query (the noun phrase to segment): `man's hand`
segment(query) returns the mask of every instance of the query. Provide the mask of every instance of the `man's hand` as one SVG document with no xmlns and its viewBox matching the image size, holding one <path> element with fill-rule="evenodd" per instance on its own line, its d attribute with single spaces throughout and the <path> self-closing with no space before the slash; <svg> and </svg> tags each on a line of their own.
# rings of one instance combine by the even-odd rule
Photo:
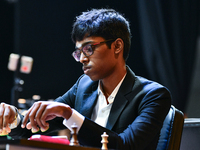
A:
<svg viewBox="0 0 200 150">
<path fill-rule="evenodd" d="M 71 117 L 72 113 L 72 109 L 67 105 L 63 103 L 56 102 L 42 101 L 38 101 L 40 102 L 35 102 L 32 106 L 27 112 L 24 117 L 21 127 L 23 128 L 26 126 L 27 129 L 32 129 L 32 132 L 38 132 L 40 127 L 41 131 L 46 131 L 49 127 L 49 125 L 46 121 L 54 119 L 56 117 L 62 117 L 66 119 L 68 119 Z M 27 123 L 27 122 L 29 118 L 31 122 Z"/>
<path fill-rule="evenodd" d="M 14 106 L 4 103 L 1 103 L 0 106 L 0 135 L 3 131 L 9 133 L 11 132 L 11 130 L 9 126 L 9 124 L 11 124 L 15 119 L 16 113 L 17 113 Z"/>
</svg>

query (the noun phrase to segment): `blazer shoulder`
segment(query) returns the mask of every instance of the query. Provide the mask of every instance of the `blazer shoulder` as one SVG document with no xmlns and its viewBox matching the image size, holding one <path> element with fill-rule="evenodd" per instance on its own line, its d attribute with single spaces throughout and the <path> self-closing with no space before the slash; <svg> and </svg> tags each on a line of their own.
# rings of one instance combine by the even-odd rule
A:
<svg viewBox="0 0 200 150">
<path fill-rule="evenodd" d="M 156 89 L 164 89 L 169 92 L 170 92 L 168 88 L 161 84 L 155 81 L 150 80 L 140 76 L 136 76 L 136 80 L 135 83 L 141 86 L 142 86 L 144 91 L 150 91 Z"/>
</svg>

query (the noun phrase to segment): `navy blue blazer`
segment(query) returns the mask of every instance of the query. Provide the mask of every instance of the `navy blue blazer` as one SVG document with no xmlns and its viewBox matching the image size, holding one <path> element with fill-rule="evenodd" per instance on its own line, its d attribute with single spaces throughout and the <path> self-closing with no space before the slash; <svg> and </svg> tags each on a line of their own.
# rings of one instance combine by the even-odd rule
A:
<svg viewBox="0 0 200 150">
<path fill-rule="evenodd" d="M 98 85 L 98 81 L 93 81 L 86 75 L 81 76 L 71 89 L 62 96 L 57 98 L 56 101 L 68 104 L 70 106 L 75 109 L 87 118 L 84 121 L 82 126 L 79 131 L 78 138 L 80 144 L 85 146 L 96 147 L 101 147 L 101 135 L 105 132 L 109 135 L 108 140 L 109 141 L 108 146 L 109 149 L 139 150 L 155 150 L 157 145 L 158 140 L 160 131 L 164 120 L 170 108 L 171 104 L 171 96 L 169 91 L 163 86 L 157 83 L 135 75 L 128 66 L 127 69 L 127 74 L 116 96 L 111 109 L 106 128 L 102 127 L 90 120 L 93 110 L 97 100 L 98 95 L 97 90 Z M 65 128 L 62 124 L 63 119 L 57 118 L 50 122 L 50 129 L 46 133 L 50 132 L 57 129 L 61 129 Z M 31 135 L 30 131 L 23 131 L 27 129 L 21 129 L 17 128 L 12 130 L 10 135 L 14 137 L 17 136 L 27 137 Z"/>
</svg>

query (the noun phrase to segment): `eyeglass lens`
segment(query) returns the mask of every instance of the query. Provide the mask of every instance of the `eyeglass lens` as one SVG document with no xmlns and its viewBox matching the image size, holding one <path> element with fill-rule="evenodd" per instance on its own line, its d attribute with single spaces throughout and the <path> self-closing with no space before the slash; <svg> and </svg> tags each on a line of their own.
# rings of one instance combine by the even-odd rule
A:
<svg viewBox="0 0 200 150">
<path fill-rule="evenodd" d="M 85 56 L 89 56 L 93 54 L 93 51 L 91 45 L 87 45 L 83 47 L 82 50 L 77 50 L 72 53 L 74 54 L 72 54 L 76 61 L 80 61 L 81 53 L 82 51 Z"/>
</svg>

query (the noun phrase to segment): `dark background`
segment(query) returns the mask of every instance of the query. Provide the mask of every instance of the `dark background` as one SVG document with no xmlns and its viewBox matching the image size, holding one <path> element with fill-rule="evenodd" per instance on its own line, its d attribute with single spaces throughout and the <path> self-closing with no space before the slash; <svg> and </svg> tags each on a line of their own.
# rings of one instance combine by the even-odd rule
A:
<svg viewBox="0 0 200 150">
<path fill-rule="evenodd" d="M 173 104 L 185 113 L 187 112 L 191 100 L 191 89 L 193 86 L 193 77 L 196 72 L 195 67 L 197 62 L 198 47 L 197 49 L 200 25 L 200 11 L 199 13 L 200 4 L 199 0 L 185 1 L 171 1 L 153 0 L 149 1 L 141 0 L 120 0 L 116 1 L 110 0 L 95 1 L 87 0 L 86 1 L 80 0 L 66 1 L 68 0 L 0 0 L 0 69 L 1 73 L 0 80 L 0 93 L 2 102 L 11 103 L 11 87 L 12 89 L 15 74 L 7 69 L 8 60 L 10 53 L 14 52 L 19 54 L 33 57 L 34 61 L 31 74 L 19 74 L 20 78 L 24 80 L 23 91 L 20 93 L 19 98 L 31 99 L 33 95 L 40 95 L 43 100 L 53 99 L 65 93 L 75 82 L 82 73 L 81 64 L 76 62 L 71 55 L 74 49 L 74 45 L 71 40 L 71 31 L 73 22 L 76 16 L 82 12 L 94 8 L 112 8 L 124 14 L 127 19 L 131 22 L 132 43 L 130 55 L 127 63 L 136 74 L 159 82 L 169 88 L 173 97 Z M 192 96 L 195 101 L 200 101 L 199 97 Z M 198 86 L 200 82 L 198 79 L 194 81 Z"/>
</svg>

